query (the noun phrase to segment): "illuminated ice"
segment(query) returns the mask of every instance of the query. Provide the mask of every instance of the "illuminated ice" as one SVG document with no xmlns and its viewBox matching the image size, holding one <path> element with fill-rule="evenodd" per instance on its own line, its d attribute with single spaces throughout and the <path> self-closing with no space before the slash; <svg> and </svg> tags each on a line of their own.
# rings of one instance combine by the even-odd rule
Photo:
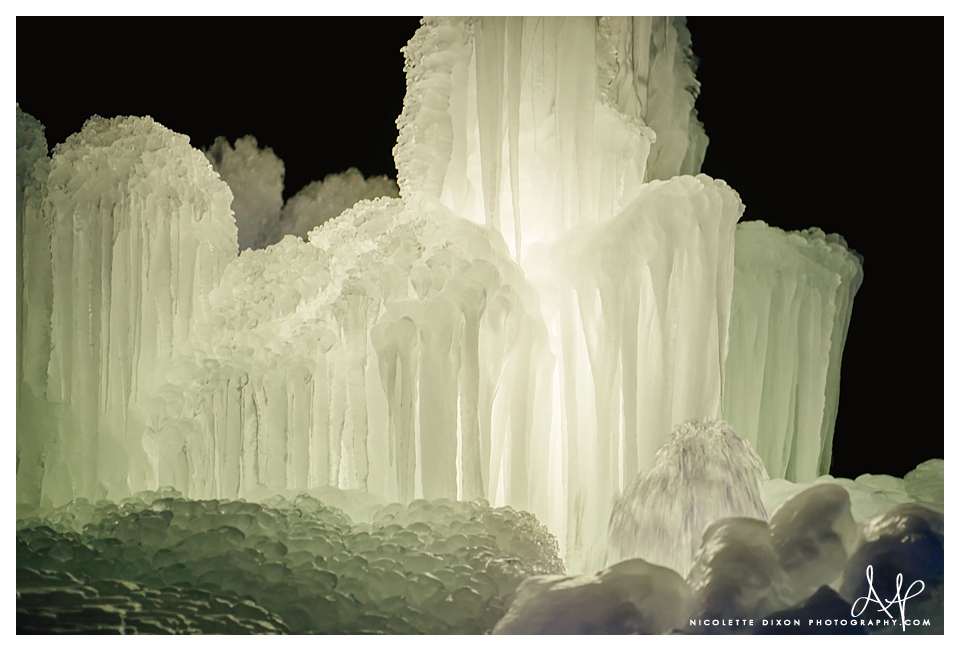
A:
<svg viewBox="0 0 960 651">
<path fill-rule="evenodd" d="M 23 307 L 26 322 L 37 329 L 24 330 L 26 358 L 23 373 L 29 392 L 18 411 L 25 436 L 18 436 L 24 472 L 18 472 L 18 498 L 28 503 L 61 504 L 76 497 L 120 499 L 131 491 L 157 485 L 149 463 L 159 452 L 149 444 L 143 411 L 158 391 L 157 369 L 170 359 L 176 346 L 186 339 L 227 264 L 237 256 L 237 232 L 229 208 L 232 195 L 200 152 L 190 147 L 188 138 L 170 131 L 149 118 L 93 118 L 54 150 L 45 184 L 36 166 L 33 185 L 25 187 L 26 220 L 24 266 L 31 273 Z M 45 190 L 39 214 L 31 211 L 36 182 Z M 49 251 L 49 261 L 39 256 Z"/>
<path fill-rule="evenodd" d="M 427 18 L 405 49 L 407 89 L 395 152 L 400 193 L 385 179 L 364 179 L 355 169 L 308 186 L 282 206 L 284 163 L 252 137 L 216 142 L 206 156 L 150 118 L 93 118 L 46 159 L 40 124 L 19 112 L 17 117 L 18 351 L 17 501 L 24 514 L 81 499 L 117 501 L 139 490 L 171 485 L 202 511 L 207 500 L 258 499 L 301 489 L 350 489 L 398 502 L 483 499 L 529 513 L 556 535 L 569 570 L 592 573 L 603 568 L 609 524 L 617 541 L 608 561 L 637 555 L 685 571 L 710 521 L 729 515 L 765 516 L 755 484 L 765 462 L 771 478 L 812 482 L 829 466 L 843 343 L 862 269 L 841 238 L 814 230 L 788 234 L 755 222 L 737 226 L 745 205 L 726 183 L 699 173 L 708 141 L 693 109 L 697 93 L 690 36 L 681 18 Z M 417 615 L 416 631 L 476 620 L 488 583 L 463 587 L 454 580 L 467 570 L 438 566 L 432 550 L 417 550 L 402 562 L 421 575 L 409 598 L 420 605 L 450 587 L 443 604 Z M 704 481 L 682 484 L 654 455 L 682 422 L 722 417 L 738 431 L 705 446 L 693 467 Z M 870 519 L 896 503 L 939 498 L 925 468 L 899 484 L 867 476 L 848 483 L 854 521 Z M 507 587 L 525 576 L 502 558 L 491 581 Z M 764 498 L 780 504 L 800 487 L 767 483 Z M 388 602 L 398 596 L 392 574 L 369 598 Z M 761 594 L 741 605 L 756 612 L 778 605 Z M 346 577 L 366 572 L 361 561 L 345 561 Z M 675 509 L 693 500 L 698 505 L 691 520 Z M 201 535 L 186 544 L 200 550 L 211 541 Z M 710 493 L 715 485 L 731 486 L 731 496 Z M 465 539 L 451 537 L 443 546 L 460 549 Z M 678 481 L 653 485 L 660 472 Z M 280 549 L 264 542 L 265 558 Z"/>
<path fill-rule="evenodd" d="M 829 471 L 840 386 L 840 363 L 851 315 L 854 296 L 863 280 L 862 258 L 848 248 L 842 237 L 815 229 L 788 233 L 760 222 L 739 223 L 737 231 L 729 352 L 726 363 L 723 415 L 743 437 L 753 444 L 771 476 L 808 482 Z"/>
</svg>

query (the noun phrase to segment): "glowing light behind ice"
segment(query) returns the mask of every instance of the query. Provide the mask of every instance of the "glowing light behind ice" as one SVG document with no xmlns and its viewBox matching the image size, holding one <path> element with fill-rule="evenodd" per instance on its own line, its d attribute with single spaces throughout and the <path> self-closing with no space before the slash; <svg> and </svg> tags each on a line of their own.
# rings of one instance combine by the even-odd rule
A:
<svg viewBox="0 0 960 651">
<path fill-rule="evenodd" d="M 532 512 L 556 534 L 572 571 L 600 569 L 611 506 L 679 423 L 724 415 L 753 445 L 774 477 L 811 478 L 829 461 L 842 344 L 861 271 L 840 239 L 737 224 L 745 207 L 727 184 L 698 173 L 708 141 L 692 107 L 699 88 L 693 73 L 690 37 L 681 18 L 428 18 L 405 50 L 408 87 L 395 152 L 401 197 L 362 201 L 331 220 L 331 212 L 389 189 L 350 174 L 307 187 L 282 208 L 283 163 L 252 138 L 217 142 L 207 154 L 234 194 L 186 139 L 145 118 L 92 119 L 47 160 L 36 145 L 39 126 L 18 112 L 18 236 L 24 238 L 18 280 L 18 390 L 18 482 L 18 502 L 56 506 L 76 496 L 117 498 L 140 489 L 171 485 L 190 498 L 225 497 L 327 485 L 363 489 L 390 499 L 482 497 Z M 799 317 L 804 328 L 780 332 L 777 320 Z M 766 239 L 779 255 L 762 253 Z"/>
</svg>

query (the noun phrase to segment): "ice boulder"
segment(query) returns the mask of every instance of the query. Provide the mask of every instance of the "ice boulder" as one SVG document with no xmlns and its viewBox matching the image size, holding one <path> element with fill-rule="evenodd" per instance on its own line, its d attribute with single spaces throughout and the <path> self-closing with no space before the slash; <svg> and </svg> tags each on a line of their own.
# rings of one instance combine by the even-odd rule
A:
<svg viewBox="0 0 960 651">
<path fill-rule="evenodd" d="M 729 632 L 744 632 L 747 625 L 743 618 L 758 618 L 791 605 L 791 597 L 788 578 L 781 566 L 766 522 L 749 518 L 728 518 L 713 523 L 704 533 L 703 542 L 687 580 L 696 595 L 696 605 L 691 616 L 694 620 L 717 618 L 721 620 L 739 622 L 723 627 Z"/>
<path fill-rule="evenodd" d="M 507 614 L 495 627 L 493 634 L 663 634 L 682 627 L 692 605 L 692 591 L 677 573 L 667 568 L 650 564 L 640 559 L 632 559 L 617 564 L 597 574 L 565 577 L 541 576 L 528 579 L 522 584 Z"/>
<path fill-rule="evenodd" d="M 854 614 L 868 618 L 893 616 L 899 620 L 903 614 L 909 614 L 922 607 L 929 612 L 937 611 L 936 599 L 942 600 L 942 589 L 944 582 L 944 544 L 943 511 L 934 505 L 918 504 L 901 504 L 867 523 L 863 530 L 864 543 L 849 560 L 844 570 L 840 595 L 854 605 Z M 904 606 L 905 613 L 900 612 L 900 605 Z"/>
<path fill-rule="evenodd" d="M 787 500 L 771 517 L 769 524 L 771 541 L 780 559 L 781 565 L 792 583 L 795 598 L 805 598 L 811 595 L 820 587 L 834 582 L 841 574 L 849 556 L 856 548 L 859 532 L 850 509 L 850 497 L 846 490 L 836 484 L 818 484 Z"/>
</svg>

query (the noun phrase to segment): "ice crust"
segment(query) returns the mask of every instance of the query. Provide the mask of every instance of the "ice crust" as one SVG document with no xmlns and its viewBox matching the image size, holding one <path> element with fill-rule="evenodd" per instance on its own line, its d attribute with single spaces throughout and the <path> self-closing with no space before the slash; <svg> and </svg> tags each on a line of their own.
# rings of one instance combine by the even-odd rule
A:
<svg viewBox="0 0 960 651">
<path fill-rule="evenodd" d="M 555 538 L 529 514 L 506 507 L 491 509 L 485 502 L 415 501 L 409 505 L 381 504 L 369 523 L 361 522 L 305 493 L 292 500 L 277 496 L 261 504 L 227 500 L 187 500 L 171 489 L 138 494 L 119 503 L 76 501 L 17 523 L 18 627 L 41 629 L 48 616 L 62 632 L 175 632 L 234 633 L 257 632 L 326 633 L 488 633 L 503 614 L 518 585 L 531 575 L 564 572 Z"/>
<path fill-rule="evenodd" d="M 722 421 L 703 420 L 686 423 L 676 429 L 668 442 L 657 453 L 655 464 L 649 471 L 638 475 L 614 506 L 609 525 L 606 563 L 610 564 L 624 559 L 641 558 L 651 563 L 671 568 L 684 577 L 688 573 L 707 526 L 721 518 L 743 516 L 766 520 L 767 516 L 760 498 L 760 482 L 767 479 L 762 463 L 748 443 L 739 438 L 730 426 Z"/>
</svg>

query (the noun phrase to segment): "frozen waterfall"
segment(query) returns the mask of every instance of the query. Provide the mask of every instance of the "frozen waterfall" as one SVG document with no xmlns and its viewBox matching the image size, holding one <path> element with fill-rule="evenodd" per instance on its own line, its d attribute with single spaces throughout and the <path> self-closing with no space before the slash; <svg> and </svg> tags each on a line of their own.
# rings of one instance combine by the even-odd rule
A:
<svg viewBox="0 0 960 651">
<path fill-rule="evenodd" d="M 628 485 L 654 466 L 656 452 L 684 421 L 724 418 L 755 448 L 771 477 L 809 481 L 829 468 L 843 343 L 863 268 L 841 238 L 813 230 L 788 234 L 759 222 L 740 223 L 745 204 L 728 184 L 699 173 L 708 142 L 693 105 L 699 91 L 685 20 L 672 18 L 510 18 L 427 18 L 405 48 L 407 88 L 395 152 L 399 187 L 351 172 L 308 187 L 282 206 L 283 162 L 253 139 L 220 140 L 205 154 L 150 118 L 92 118 L 48 158 L 40 124 L 17 109 L 18 359 L 17 500 L 24 505 L 59 506 L 77 497 L 119 499 L 138 490 L 172 486 L 189 498 L 226 498 L 323 486 L 360 489 L 390 500 L 482 498 L 531 512 L 558 537 L 570 571 L 600 570 L 612 507 Z"/>
</svg>

